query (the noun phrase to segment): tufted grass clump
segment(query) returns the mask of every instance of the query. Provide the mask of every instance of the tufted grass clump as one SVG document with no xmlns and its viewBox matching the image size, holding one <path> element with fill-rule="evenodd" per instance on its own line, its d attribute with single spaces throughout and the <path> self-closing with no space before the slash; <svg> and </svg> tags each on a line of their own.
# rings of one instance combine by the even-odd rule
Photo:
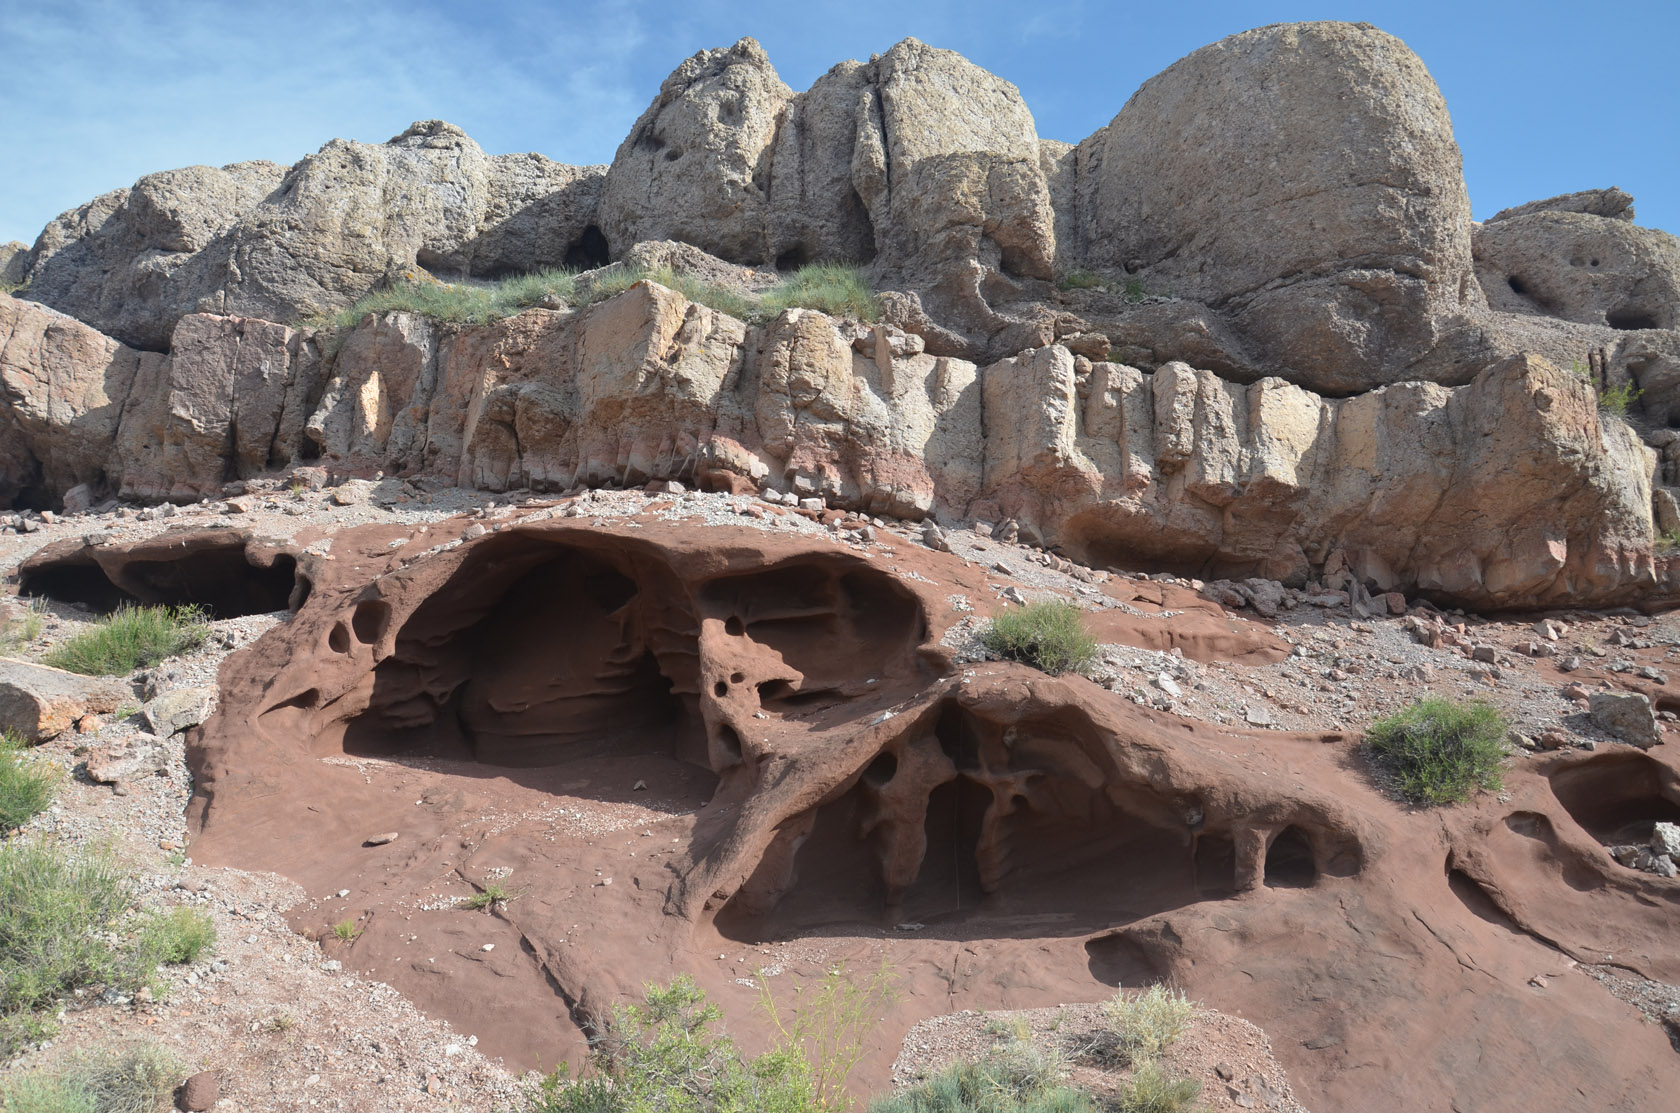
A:
<svg viewBox="0 0 1680 1113">
<path fill-rule="evenodd" d="M 1461 802 L 1475 789 L 1497 790 L 1501 785 L 1509 724 L 1496 708 L 1482 700 L 1460 703 L 1432 697 L 1370 724 L 1364 740 L 1379 767 L 1390 777 L 1398 794 L 1412 803 L 1437 806 Z"/>
<path fill-rule="evenodd" d="M 44 609 L 39 600 L 30 600 L 23 606 L 23 615 L 20 619 L 8 621 L 0 625 L 0 654 L 11 654 L 22 650 L 40 637 L 44 626 Z"/>
<path fill-rule="evenodd" d="M 552 295 L 568 302 L 574 297 L 576 272 L 565 268 L 549 268 L 529 274 L 512 276 L 493 283 L 424 281 L 407 281 L 367 293 L 350 306 L 337 312 L 324 323 L 337 331 L 354 328 L 366 315 L 397 311 L 412 312 L 446 323 L 478 325 L 512 316 Z"/>
<path fill-rule="evenodd" d="M 873 322 L 877 316 L 873 293 L 860 268 L 843 263 L 816 263 L 803 266 L 762 296 L 762 304 L 767 315 L 773 316 L 790 307 L 810 308 L 836 317 Z"/>
<path fill-rule="evenodd" d="M 998 656 L 1030 665 L 1053 676 L 1070 671 L 1083 672 L 1096 658 L 1096 641 L 1085 629 L 1082 610 L 1077 604 L 1063 600 L 1033 603 L 999 612 L 981 635 L 983 644 Z"/>
<path fill-rule="evenodd" d="M 216 940 L 216 932 L 209 913 L 181 905 L 166 911 L 152 915 L 140 930 L 138 941 L 140 953 L 149 965 L 165 964 L 182 965 L 195 962 L 212 948 Z"/>
<path fill-rule="evenodd" d="M 1132 1077 L 1119 1092 L 1116 1103 L 1119 1113 L 1191 1113 L 1201 1092 L 1201 1083 L 1195 1079 L 1173 1075 L 1161 1068 L 1158 1063 L 1151 1061 L 1142 1064 L 1135 1069 Z"/>
<path fill-rule="evenodd" d="M 1084 269 L 1073 269 L 1066 273 L 1057 283 L 1058 290 L 1066 291 L 1080 289 L 1090 289 L 1105 288 L 1106 280 L 1099 274 L 1093 271 Z"/>
<path fill-rule="evenodd" d="M 57 765 L 34 755 L 23 741 L 9 731 L 0 732 L 0 835 L 22 826 L 51 805 L 63 774 Z"/>
<path fill-rule="evenodd" d="M 1060 1075 L 1047 1058 L 1016 1047 L 997 1051 L 978 1061 L 955 1063 L 938 1074 L 870 1105 L 868 1113 L 1095 1113 L 1096 1107 L 1089 1095 L 1060 1081 Z"/>
<path fill-rule="evenodd" d="M 166 658 L 187 652 L 200 646 L 208 635 L 205 614 L 196 607 L 126 606 L 101 619 L 93 628 L 76 635 L 46 655 L 43 662 L 52 667 L 91 676 L 124 676 L 138 668 L 151 666 Z"/>
<path fill-rule="evenodd" d="M 1120 992 L 1104 1005 L 1104 1013 L 1107 1023 L 1107 1035 L 1112 1041 L 1111 1051 L 1125 1065 L 1143 1064 L 1158 1059 L 1185 1031 L 1195 1012 L 1195 1006 L 1182 991 L 1176 992 L 1158 984 L 1130 998 Z"/>
</svg>

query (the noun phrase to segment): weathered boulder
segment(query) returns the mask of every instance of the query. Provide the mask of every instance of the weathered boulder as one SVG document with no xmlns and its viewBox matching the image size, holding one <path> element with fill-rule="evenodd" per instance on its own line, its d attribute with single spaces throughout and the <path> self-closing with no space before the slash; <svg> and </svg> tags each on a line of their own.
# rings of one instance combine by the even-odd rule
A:
<svg viewBox="0 0 1680 1113">
<path fill-rule="evenodd" d="M 601 254 L 590 235 L 603 168 L 562 166 L 534 154 L 488 156 L 457 127 L 436 120 L 417 123 L 382 146 L 336 139 L 289 169 L 269 163 L 245 163 L 223 168 L 196 167 L 151 176 L 66 213 L 48 226 L 31 251 L 28 296 L 71 314 L 136 347 L 162 351 L 180 317 L 196 312 L 249 316 L 290 323 L 341 308 L 382 281 L 424 269 L 447 275 L 487 275 L 529 270 Z"/>
<path fill-rule="evenodd" d="M 22 283 L 27 270 L 29 247 L 15 240 L 0 245 L 0 287 L 18 285 Z"/>
<path fill-rule="evenodd" d="M 675 69 L 618 149 L 601 191 L 599 223 L 608 243 L 621 252 L 639 240 L 683 240 L 735 263 L 767 262 L 766 222 L 771 148 L 780 111 L 792 95 L 755 39 L 744 38 L 730 48 L 700 51 Z"/>
<path fill-rule="evenodd" d="M 1196 299 L 1220 311 L 1263 358 L 1266 369 L 1314 390 L 1347 393 L 1409 378 L 1408 367 L 1458 314 L 1477 305 L 1469 245 L 1470 209 L 1445 102 L 1420 60 L 1398 40 L 1366 24 L 1319 22 L 1275 25 L 1235 35 L 1193 53 L 1145 83 L 1110 124 L 1078 146 L 1073 193 L 1083 244 L 1065 255 L 1136 277 L 1148 291 Z"/>
<path fill-rule="evenodd" d="M 1634 692 L 1594 691 L 1590 698 L 1590 714 L 1594 724 L 1613 736 L 1641 749 L 1647 749 L 1662 742 L 1662 735 L 1649 698 L 1645 694 Z"/>
<path fill-rule="evenodd" d="M 1476 272 L 1490 305 L 1508 312 L 1534 313 L 1621 330 L 1674 329 L 1680 326 L 1680 239 L 1663 231 L 1637 227 L 1626 219 L 1578 211 L 1539 209 L 1512 215 L 1505 214 L 1476 227 L 1473 239 Z"/>
<path fill-rule="evenodd" d="M 126 686 L 114 680 L 89 677 L 15 659 L 0 657 L 0 729 L 12 732 L 27 743 L 36 743 L 56 737 L 85 715 L 112 713 L 130 696 Z"/>
<path fill-rule="evenodd" d="M 209 717 L 215 705 L 216 693 L 214 689 L 205 687 L 182 687 L 166 691 L 143 706 L 142 712 L 154 735 L 165 738 L 203 722 Z"/>
<path fill-rule="evenodd" d="M 1585 190 L 1526 203 L 1501 210 L 1486 222 L 1491 223 L 1538 212 L 1582 213 L 1630 222 L 1635 219 L 1634 197 L 1615 186 L 1604 189 Z"/>
</svg>

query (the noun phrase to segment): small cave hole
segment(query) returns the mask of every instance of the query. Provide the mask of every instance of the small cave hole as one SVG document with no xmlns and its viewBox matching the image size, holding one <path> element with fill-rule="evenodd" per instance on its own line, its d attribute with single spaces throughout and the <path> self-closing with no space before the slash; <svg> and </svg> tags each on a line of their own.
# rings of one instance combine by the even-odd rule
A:
<svg viewBox="0 0 1680 1113">
<path fill-rule="evenodd" d="M 1273 839 L 1268 849 L 1265 862 L 1265 884 L 1269 887 L 1303 888 L 1312 886 L 1318 880 L 1311 843 L 1305 832 L 1294 826 L 1288 826 Z"/>
<path fill-rule="evenodd" d="M 725 627 L 726 634 L 738 637 L 744 635 L 744 624 L 740 618 L 733 616 L 726 620 Z"/>
<path fill-rule="evenodd" d="M 878 789 L 886 786 L 897 773 L 898 758 L 890 752 L 884 752 L 877 755 L 863 773 L 863 780 L 871 786 Z"/>
<path fill-rule="evenodd" d="M 729 684 L 738 685 L 743 683 L 745 679 L 744 674 L 740 672 L 733 672 L 729 679 Z"/>
<path fill-rule="evenodd" d="M 1512 292 L 1520 296 L 1528 296 L 1528 290 L 1526 284 L 1515 275 L 1507 277 L 1507 285 Z"/>
<path fill-rule="evenodd" d="M 567 268 L 583 270 L 592 269 L 606 265 L 610 260 L 609 243 L 597 225 L 591 223 L 568 248 L 563 259 L 564 264 Z"/>
<path fill-rule="evenodd" d="M 391 606 L 383 600 L 367 600 L 357 605 L 352 615 L 351 626 L 357 640 L 366 645 L 376 644 L 387 629 L 391 615 Z"/>
<path fill-rule="evenodd" d="M 684 153 L 683 149 L 679 147 L 671 147 L 665 151 L 664 157 L 666 161 L 673 162 L 681 159 Z"/>
<path fill-rule="evenodd" d="M 1234 841 L 1229 835 L 1221 833 L 1204 833 L 1196 836 L 1194 856 L 1195 881 L 1198 890 L 1204 894 L 1223 895 L 1236 892 L 1236 857 Z"/>
<path fill-rule="evenodd" d="M 26 561 L 19 571 L 19 594 L 44 596 L 63 602 L 83 604 L 103 612 L 125 604 L 202 607 L 213 618 L 221 619 L 287 611 L 296 592 L 297 561 L 290 553 L 275 554 L 265 566 L 247 554 L 244 538 L 228 531 L 225 536 L 207 532 L 184 538 L 164 536 L 153 541 L 137 543 L 124 552 L 96 559 L 85 549 L 35 562 Z"/>
<path fill-rule="evenodd" d="M 778 254 L 775 261 L 775 266 L 778 271 L 787 272 L 796 270 L 808 263 L 808 255 L 803 245 L 796 245 Z"/>
<path fill-rule="evenodd" d="M 738 764 L 743 760 L 743 745 L 739 733 L 727 723 L 717 725 L 715 734 L 719 750 L 725 765 Z"/>
<path fill-rule="evenodd" d="M 718 698 L 722 698 L 728 695 L 729 689 L 729 684 L 721 679 L 714 684 L 714 693 Z"/>
<path fill-rule="evenodd" d="M 350 649 L 350 635 L 349 630 L 343 622 L 337 622 L 333 627 L 328 636 L 328 646 L 335 654 L 347 654 Z"/>
<path fill-rule="evenodd" d="M 1597 257 L 1590 260 L 1590 265 L 1595 268 L 1600 266 L 1600 261 Z"/>
<path fill-rule="evenodd" d="M 1632 309 L 1620 309 L 1606 313 L 1606 324 L 1613 329 L 1625 331 L 1656 329 L 1661 327 L 1654 314 Z"/>
</svg>

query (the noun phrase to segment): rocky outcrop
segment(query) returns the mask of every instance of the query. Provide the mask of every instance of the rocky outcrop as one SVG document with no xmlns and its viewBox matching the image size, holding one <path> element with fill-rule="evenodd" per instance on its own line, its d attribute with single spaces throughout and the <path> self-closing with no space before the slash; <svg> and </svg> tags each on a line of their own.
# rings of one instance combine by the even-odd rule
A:
<svg viewBox="0 0 1680 1113">
<path fill-rule="evenodd" d="M 1575 211 L 1523 206 L 1476 227 L 1473 239 L 1476 271 L 1491 306 L 1508 312 L 1537 314 L 1624 331 L 1680 328 L 1680 240 L 1664 231 L 1637 227 L 1622 217 Z"/>
<path fill-rule="evenodd" d="M 16 241 L 0 244 L 0 286 L 7 287 L 20 285 L 24 281 L 28 260 L 28 246 Z"/>
<path fill-rule="evenodd" d="M 1198 300 L 1221 312 L 1265 357 L 1266 368 L 1311 389 L 1346 393 L 1409 378 L 1408 366 L 1432 346 L 1451 319 L 1477 303 L 1469 246 L 1469 203 L 1446 105 L 1421 61 L 1398 40 L 1363 23 L 1278 24 L 1229 37 L 1188 56 L 1145 83 L 1107 127 L 1079 145 L 1073 191 L 1084 265 L 1120 270 L 1150 290 Z"/>
<path fill-rule="evenodd" d="M 146 176 L 132 188 L 104 195 L 48 224 L 31 253 L 27 273 L 30 297 L 74 316 L 136 347 L 164 351 L 181 316 L 202 311 L 292 323 L 338 309 L 383 281 L 421 267 L 438 274 L 467 276 L 529 271 L 581 258 L 600 262 L 588 236 L 603 173 L 600 167 L 568 167 L 534 155 L 488 156 L 458 128 L 436 120 L 418 123 L 382 146 L 336 139 L 290 168 L 259 162 L 217 168 L 197 167 Z"/>
</svg>

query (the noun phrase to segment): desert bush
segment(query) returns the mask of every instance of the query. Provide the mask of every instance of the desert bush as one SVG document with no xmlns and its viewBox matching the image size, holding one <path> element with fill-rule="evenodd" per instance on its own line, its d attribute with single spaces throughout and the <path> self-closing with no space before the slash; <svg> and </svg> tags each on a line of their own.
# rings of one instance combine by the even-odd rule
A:
<svg viewBox="0 0 1680 1113">
<path fill-rule="evenodd" d="M 1417 804 L 1442 805 L 1463 801 L 1473 789 L 1497 790 L 1500 786 L 1508 724 L 1498 710 L 1484 701 L 1458 703 L 1433 697 L 1370 724 L 1364 740 L 1379 767 L 1390 777 L 1398 794 Z"/>
<path fill-rule="evenodd" d="M 1093 271 L 1082 269 L 1074 269 L 1065 274 L 1057 283 L 1058 289 L 1065 291 L 1077 289 L 1088 289 L 1105 287 L 1105 278 Z"/>
<path fill-rule="evenodd" d="M 1047 1058 L 1034 1054 L 1024 1045 L 1016 1044 L 976 1062 L 958 1062 L 933 1077 L 872 1103 L 868 1113 L 1094 1113 L 1096 1107 L 1085 1092 L 1060 1082 L 1059 1072 L 1046 1068 Z"/>
<path fill-rule="evenodd" d="M 1027 664 L 1053 675 L 1069 671 L 1084 671 L 1096 657 L 1096 643 L 1084 626 L 1082 609 L 1075 603 L 1060 600 L 1040 602 L 999 612 L 981 635 L 983 644 L 997 656 Z"/>
<path fill-rule="evenodd" d="M 837 317 L 873 322 L 877 314 L 873 294 L 860 268 L 842 263 L 819 263 L 803 266 L 762 296 L 762 303 L 764 315 L 773 316 L 790 307 L 810 308 Z"/>
<path fill-rule="evenodd" d="M 1131 1078 L 1122 1088 L 1117 1096 L 1117 1107 L 1120 1113 L 1190 1113 L 1201 1090 L 1201 1083 L 1193 1079 L 1174 1075 L 1164 1071 L 1157 1062 L 1149 1061 L 1137 1066 Z"/>
<path fill-rule="evenodd" d="M 0 1081 L 0 1113 L 100 1113 L 91 1096 L 66 1075 L 40 1071 L 31 1071 Z"/>
<path fill-rule="evenodd" d="M 86 1096 L 95 1113 L 153 1113 L 168 1100 L 185 1073 L 183 1064 L 167 1050 L 153 1044 L 141 1043 L 120 1051 L 100 1050 L 82 1056 L 72 1062 L 62 1076 L 72 1091 Z"/>
<path fill-rule="evenodd" d="M 140 929 L 138 944 L 142 959 L 150 965 L 164 964 L 177 965 L 193 963 L 214 946 L 217 935 L 210 915 L 204 911 L 184 906 L 177 906 L 167 911 L 152 914 Z"/>
<path fill-rule="evenodd" d="M 50 806 L 62 775 L 58 765 L 33 755 L 24 743 L 10 732 L 0 732 L 0 834 L 21 826 Z"/>
<path fill-rule="evenodd" d="M 1600 410 L 1618 417 L 1625 417 L 1631 405 L 1641 397 L 1643 391 L 1630 382 L 1616 387 L 1606 388 L 1598 391 L 1598 403 Z"/>
<path fill-rule="evenodd" d="M 1104 1005 L 1104 1013 L 1107 1024 L 1107 1036 L 1113 1041 L 1112 1050 L 1123 1064 L 1139 1064 L 1155 1060 L 1184 1032 L 1195 1012 L 1195 1005 L 1182 993 L 1157 984 L 1129 999 L 1122 991 Z"/>
<path fill-rule="evenodd" d="M 136 971 L 131 949 L 120 943 L 122 922 L 134 895 L 125 878 L 108 857 L 99 853 L 73 856 L 54 848 L 13 843 L 0 846 L 0 1055 L 11 1055 L 24 1043 L 44 1036 L 52 1025 L 34 1014 L 78 988 L 132 982 Z"/>
<path fill-rule="evenodd" d="M 791 1017 L 785 1020 L 766 978 L 760 973 L 761 1006 L 775 1027 L 780 1046 L 797 1049 L 809 1065 L 811 1085 L 819 1106 L 826 1110 L 850 1109 L 854 1101 L 845 1089 L 845 1081 L 861 1058 L 865 1041 L 897 998 L 896 979 L 885 965 L 869 978 L 861 980 L 852 977 L 843 965 L 830 968 L 820 982 L 795 988 L 790 1008 Z"/>
<path fill-rule="evenodd" d="M 783 1047 L 748 1060 L 728 1036 L 717 1029 L 722 1013 L 686 975 L 665 987 L 649 986 L 641 1004 L 617 1010 L 611 1039 L 598 1046 L 592 1073 L 574 1082 L 558 1074 L 547 1079 L 526 1105 L 526 1113 L 813 1113 L 818 1108 L 808 1064 L 797 1048 Z"/>
<path fill-rule="evenodd" d="M 204 614 L 195 607 L 133 606 L 121 608 L 100 620 L 93 628 L 76 635 L 46 655 L 43 661 L 50 666 L 86 675 L 123 676 L 138 668 L 151 666 L 166 658 L 190 651 L 203 643 L 208 633 Z"/>
</svg>

